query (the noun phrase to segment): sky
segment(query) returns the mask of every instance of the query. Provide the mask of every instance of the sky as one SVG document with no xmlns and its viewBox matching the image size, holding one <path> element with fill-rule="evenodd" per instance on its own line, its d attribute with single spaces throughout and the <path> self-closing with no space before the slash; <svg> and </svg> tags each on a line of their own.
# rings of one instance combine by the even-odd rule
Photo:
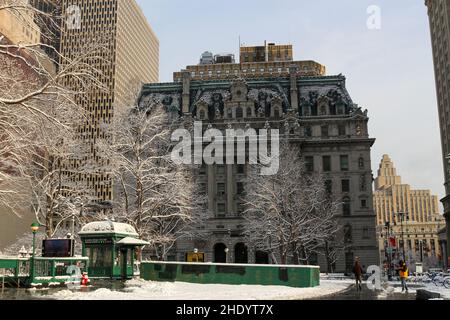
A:
<svg viewBox="0 0 450 320">
<path fill-rule="evenodd" d="M 404 181 L 414 188 L 429 189 L 440 198 L 444 196 L 442 160 L 430 34 L 426 7 L 423 0 L 386 0 L 382 1 L 368 0 L 314 0 L 230 0 L 226 1 L 204 0 L 137 0 L 160 41 L 160 82 L 172 82 L 172 73 L 198 62 L 201 53 L 208 50 L 215 54 L 227 52 L 238 55 L 240 38 L 244 45 L 262 45 L 264 41 L 294 45 L 294 60 L 314 60 L 325 65 L 329 75 L 343 73 L 347 79 L 347 88 L 354 102 L 370 113 L 369 131 L 371 136 L 377 140 L 372 150 L 372 165 L 375 175 L 383 154 L 389 153 Z M 373 17 L 373 10 L 368 14 L 368 8 L 374 5 L 380 9 L 380 28 L 369 29 L 366 22 Z"/>
</svg>

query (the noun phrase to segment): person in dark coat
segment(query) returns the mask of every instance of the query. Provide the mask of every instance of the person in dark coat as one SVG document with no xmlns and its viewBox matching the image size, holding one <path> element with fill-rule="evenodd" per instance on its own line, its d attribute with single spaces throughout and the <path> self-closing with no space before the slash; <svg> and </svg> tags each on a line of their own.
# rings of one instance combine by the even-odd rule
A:
<svg viewBox="0 0 450 320">
<path fill-rule="evenodd" d="M 361 266 L 359 259 L 359 257 L 357 257 L 354 265 L 353 272 L 355 276 L 356 284 L 357 291 L 362 291 L 362 281 L 363 269 Z"/>
</svg>

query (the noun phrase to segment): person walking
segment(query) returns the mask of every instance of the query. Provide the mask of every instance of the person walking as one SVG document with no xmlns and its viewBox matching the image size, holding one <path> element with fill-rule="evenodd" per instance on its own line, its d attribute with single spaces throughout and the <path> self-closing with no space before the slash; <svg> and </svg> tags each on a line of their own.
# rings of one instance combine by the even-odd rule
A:
<svg viewBox="0 0 450 320">
<path fill-rule="evenodd" d="M 355 276 L 356 284 L 356 288 L 358 292 L 362 291 L 362 278 L 363 270 L 360 263 L 359 258 L 360 257 L 357 257 L 354 265 L 353 272 Z"/>
<path fill-rule="evenodd" d="M 406 291 L 407 294 L 408 292 L 407 280 L 409 275 L 409 270 L 405 262 L 404 261 L 400 261 L 400 266 L 399 273 L 401 281 L 402 287 L 402 293 Z"/>
</svg>

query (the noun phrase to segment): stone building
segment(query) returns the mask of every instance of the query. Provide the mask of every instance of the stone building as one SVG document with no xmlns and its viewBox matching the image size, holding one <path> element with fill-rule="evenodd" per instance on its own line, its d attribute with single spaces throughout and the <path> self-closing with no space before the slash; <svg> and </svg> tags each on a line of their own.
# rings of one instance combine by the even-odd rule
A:
<svg viewBox="0 0 450 320">
<path fill-rule="evenodd" d="M 369 137 L 367 111 L 362 111 L 352 100 L 345 86 L 345 77 L 341 75 L 326 76 L 324 66 L 312 61 L 296 61 L 289 63 L 285 62 L 229 64 L 190 66 L 174 75 L 174 82 L 144 85 L 139 103 L 141 108 L 154 101 L 160 102 L 175 116 L 182 116 L 186 124 L 201 120 L 204 130 L 212 127 L 221 130 L 228 128 L 268 128 L 279 129 L 282 137 L 300 146 L 309 170 L 323 173 L 327 178 L 327 185 L 335 197 L 342 200 L 343 204 L 338 219 L 347 231 L 347 249 L 340 253 L 334 269 L 339 272 L 351 272 L 355 257 L 359 257 L 365 266 L 379 264 L 371 183 L 372 179 L 370 151 L 375 140 Z M 245 263 L 269 263 L 268 255 L 262 252 L 257 252 L 247 245 L 242 233 L 245 226 L 242 216 L 242 197 L 244 190 L 244 181 L 248 165 L 203 165 L 198 178 L 208 196 L 209 219 L 203 227 L 209 235 L 206 241 L 180 241 L 171 259 L 184 261 L 186 253 L 193 252 L 195 248 L 205 253 L 207 261 Z M 325 271 L 328 265 L 320 254 L 317 261 Z M 211 73 L 202 74 L 207 68 Z M 245 71 L 254 68 L 251 73 Z"/>
<path fill-rule="evenodd" d="M 405 251 L 405 257 L 412 266 L 417 262 L 423 262 L 426 267 L 435 267 L 442 263 L 442 249 L 439 243 L 439 232 L 445 224 L 439 209 L 438 197 L 431 194 L 430 190 L 414 190 L 407 184 L 403 184 L 401 177 L 397 173 L 395 166 L 388 155 L 384 155 L 379 166 L 378 175 L 375 181 L 374 202 L 374 208 L 377 215 L 377 232 L 381 259 L 388 261 L 387 250 L 388 237 L 395 237 L 397 258 L 402 258 L 403 247 Z M 389 253 L 394 257 L 395 253 Z"/>
<path fill-rule="evenodd" d="M 437 94 L 438 106 L 442 148 L 442 158 L 444 165 L 444 176 L 446 196 L 441 200 L 444 206 L 444 214 L 447 226 L 447 242 L 450 243 L 450 86 L 450 0 L 426 0 L 425 3 L 428 9 L 428 14 L 429 18 L 434 62 Z M 447 256 L 450 256 L 450 247 L 447 247 Z"/>
</svg>

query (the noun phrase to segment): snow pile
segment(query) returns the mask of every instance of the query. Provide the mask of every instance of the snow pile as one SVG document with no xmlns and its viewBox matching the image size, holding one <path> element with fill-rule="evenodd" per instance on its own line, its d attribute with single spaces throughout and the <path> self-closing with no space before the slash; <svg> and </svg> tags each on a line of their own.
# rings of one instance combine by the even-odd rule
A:
<svg viewBox="0 0 450 320">
<path fill-rule="evenodd" d="M 291 300 L 312 299 L 338 293 L 349 288 L 352 282 L 346 281 L 322 281 L 321 286 L 314 288 L 294 288 L 278 286 L 236 285 L 206 284 L 197 284 L 177 282 L 173 283 L 165 282 L 156 282 L 140 280 L 133 280 L 126 282 L 125 289 L 118 291 L 103 288 L 89 292 L 85 292 L 66 290 L 62 290 L 48 297 L 52 299 L 71 300 Z"/>
<path fill-rule="evenodd" d="M 450 300 L 450 289 L 448 289 L 443 286 L 437 286 L 432 283 L 428 283 L 424 288 L 425 290 L 436 293 L 439 293 L 443 299 Z"/>
</svg>

